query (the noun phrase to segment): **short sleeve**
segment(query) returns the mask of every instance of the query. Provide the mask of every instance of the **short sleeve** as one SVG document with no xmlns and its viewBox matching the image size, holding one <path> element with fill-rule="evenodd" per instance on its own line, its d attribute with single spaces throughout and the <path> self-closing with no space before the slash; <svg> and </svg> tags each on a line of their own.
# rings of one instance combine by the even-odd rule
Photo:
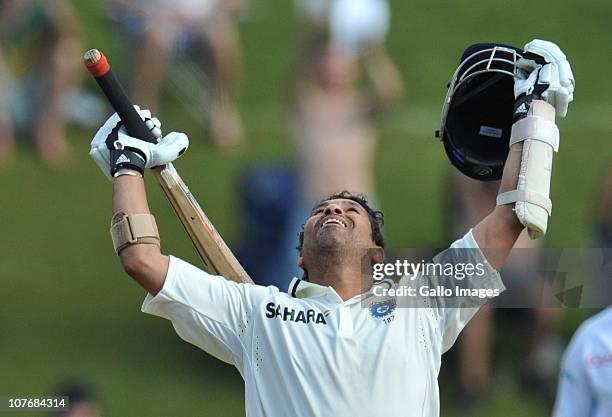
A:
<svg viewBox="0 0 612 417">
<path fill-rule="evenodd" d="M 161 317 L 171 321 L 176 332 L 184 340 L 200 348 L 219 359 L 235 365 L 240 369 L 245 348 L 245 333 L 249 325 L 254 308 L 270 295 L 279 290 L 274 287 L 265 287 L 228 281 L 222 277 L 212 275 L 186 262 L 171 256 L 167 274 L 162 290 L 155 296 L 147 295 L 142 306 L 143 312 Z"/>
<path fill-rule="evenodd" d="M 591 393 L 591 388 L 585 368 L 584 347 L 584 333 L 579 331 L 575 336 L 565 352 L 562 362 L 556 400 L 553 415 L 555 417 L 583 417 L 591 416 L 594 399 Z"/>
<path fill-rule="evenodd" d="M 505 289 L 499 273 L 490 265 L 474 238 L 471 229 L 463 238 L 456 241 L 447 249 L 434 257 L 434 263 L 444 265 L 475 265 L 473 276 L 463 277 L 455 276 L 455 280 L 452 285 L 456 285 L 469 292 L 477 293 L 482 292 L 502 293 Z M 452 347 L 461 331 L 482 305 L 489 301 L 491 297 L 469 296 L 456 296 L 450 300 L 444 299 L 436 300 L 439 313 L 441 317 L 439 330 L 442 334 L 442 352 L 444 353 Z"/>
</svg>

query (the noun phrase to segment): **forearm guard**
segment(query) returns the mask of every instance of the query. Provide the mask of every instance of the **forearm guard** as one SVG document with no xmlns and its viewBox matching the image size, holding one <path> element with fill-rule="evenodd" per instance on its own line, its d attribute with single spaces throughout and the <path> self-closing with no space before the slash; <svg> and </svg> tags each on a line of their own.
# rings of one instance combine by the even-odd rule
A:
<svg viewBox="0 0 612 417">
<path fill-rule="evenodd" d="M 549 197 L 552 168 L 553 152 L 558 152 L 559 140 L 559 132 L 555 122 L 555 109 L 549 104 L 540 100 L 535 100 L 531 104 L 525 117 L 521 118 L 513 124 L 510 142 L 510 147 L 519 142 L 523 142 L 522 154 L 516 189 L 497 195 L 497 205 L 502 205 L 515 203 L 515 211 L 518 219 L 524 226 L 528 228 L 529 236 L 533 239 L 545 236 L 548 218 L 552 211 L 552 203 Z"/>
</svg>

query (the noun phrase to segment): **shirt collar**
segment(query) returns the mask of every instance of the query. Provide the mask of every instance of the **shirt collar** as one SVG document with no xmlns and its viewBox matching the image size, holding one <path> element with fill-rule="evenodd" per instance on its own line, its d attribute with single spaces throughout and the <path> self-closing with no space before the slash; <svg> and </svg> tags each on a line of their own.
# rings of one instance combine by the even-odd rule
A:
<svg viewBox="0 0 612 417">
<path fill-rule="evenodd" d="M 368 294 L 360 294 L 344 301 L 331 286 L 324 286 L 297 278 L 293 278 L 290 284 L 287 292 L 293 297 L 303 299 L 325 298 L 331 302 L 339 304 L 353 304 L 362 300 Z"/>
</svg>

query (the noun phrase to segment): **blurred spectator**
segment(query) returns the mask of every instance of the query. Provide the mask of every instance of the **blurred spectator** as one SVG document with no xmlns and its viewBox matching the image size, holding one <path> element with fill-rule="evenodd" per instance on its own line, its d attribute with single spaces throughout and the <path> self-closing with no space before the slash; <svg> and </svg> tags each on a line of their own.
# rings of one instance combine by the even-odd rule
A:
<svg viewBox="0 0 612 417">
<path fill-rule="evenodd" d="M 188 106 L 197 108 L 195 115 L 208 114 L 210 131 L 214 143 L 222 150 L 234 150 L 240 145 L 243 138 L 242 123 L 237 104 L 237 97 L 242 74 L 242 53 L 238 32 L 231 20 L 230 13 L 243 6 L 244 0 L 109 0 L 111 11 L 135 37 L 136 50 L 132 88 L 133 100 L 143 106 L 154 110 L 158 108 L 161 85 L 165 75 L 177 67 L 177 53 L 183 51 L 197 63 L 196 70 L 190 67 L 189 72 L 206 72 L 208 76 L 198 76 L 199 85 L 190 86 L 190 93 L 198 92 L 197 105 L 189 102 Z M 178 89 L 189 83 L 184 78 L 174 86 Z M 203 108 L 209 110 L 202 114 Z"/>
<path fill-rule="evenodd" d="M 296 157 L 301 177 L 303 201 L 309 206 L 316 201 L 342 189 L 348 189 L 366 194 L 371 200 L 374 196 L 372 170 L 375 144 L 374 117 L 380 114 L 383 109 L 399 101 L 403 92 L 403 85 L 399 74 L 393 62 L 385 51 L 384 44 L 389 25 L 389 8 L 386 0 L 297 0 L 296 5 L 303 18 L 306 28 L 315 28 L 316 33 L 306 38 L 295 66 L 290 94 L 293 137 L 297 152 Z M 361 69 L 369 82 L 369 91 L 364 94 L 359 87 Z"/>
<path fill-rule="evenodd" d="M 302 276 L 297 264 L 296 247 L 297 237 L 313 203 L 337 191 L 348 190 L 365 194 L 371 201 L 375 200 L 373 170 L 376 142 L 374 119 L 384 109 L 401 98 L 403 87 L 400 77 L 393 63 L 380 44 L 359 51 L 345 47 L 328 39 L 326 35 L 312 36 L 307 42 L 296 64 L 290 93 L 291 107 L 291 130 L 296 151 L 295 155 L 300 187 L 300 201 L 291 215 L 284 245 L 286 253 L 281 259 L 279 275 L 289 280 L 294 276 Z M 361 67 L 369 83 L 370 90 L 365 92 L 358 86 Z"/>
<path fill-rule="evenodd" d="M 521 362 L 520 376 L 524 387 L 544 399 L 552 400 L 553 393 L 552 382 L 562 350 L 561 340 L 558 333 L 559 311 L 541 306 L 531 310 L 534 316 L 532 329 L 526 335 L 529 347 L 527 355 Z M 491 383 L 491 355 L 493 336 L 493 318 L 494 309 L 489 307 L 481 309 L 466 327 L 460 337 L 459 368 L 463 392 L 461 399 L 469 406 L 476 406 L 488 393 Z M 476 224 L 493 210 L 500 185 L 498 181 L 484 182 L 474 180 L 453 169 L 449 186 L 449 202 L 448 207 L 451 223 L 452 236 L 457 236 L 465 232 L 471 225 Z M 501 272 L 502 279 L 507 287 L 519 291 L 527 297 L 526 291 L 533 291 L 532 282 L 536 280 L 534 273 L 539 268 L 537 252 L 528 250 L 537 248 L 540 242 L 529 238 L 525 229 L 513 248 L 520 248 L 519 256 L 511 256 Z M 516 309 L 510 309 L 506 311 L 515 318 L 525 311 Z M 533 304 L 537 305 L 542 300 L 533 300 Z"/>
<path fill-rule="evenodd" d="M 102 417 L 101 407 L 99 401 L 91 387 L 80 381 L 75 381 L 69 380 L 62 383 L 56 391 L 56 395 L 69 398 L 70 407 L 65 411 L 54 413 L 53 416 L 58 417 Z"/>
<path fill-rule="evenodd" d="M 583 323 L 576 332 L 564 355 L 561 369 L 559 385 L 553 415 L 555 417 L 602 417 L 612 416 L 612 307 L 609 307 L 602 312 Z"/>
<path fill-rule="evenodd" d="M 295 146 L 300 192 L 299 202 L 289 216 L 278 275 L 289 281 L 293 276 L 301 276 L 295 249 L 298 235 L 313 203 L 335 192 L 346 190 L 363 193 L 372 201 L 376 200 L 374 188 L 373 165 L 375 156 L 376 136 L 373 121 L 385 108 L 399 101 L 403 93 L 403 84 L 395 65 L 386 52 L 384 42 L 389 26 L 390 13 L 387 0 L 296 0 L 296 6 L 306 32 L 298 59 L 295 65 L 290 94 L 292 134 Z M 365 93 L 359 88 L 362 69 L 369 82 L 370 91 Z"/>
<path fill-rule="evenodd" d="M 66 99 L 77 89 L 82 69 L 77 58 L 82 53 L 80 25 L 69 3 L 64 0 L 49 1 L 41 0 L 0 0 L 0 89 L 3 93 L 0 99 L 0 164 L 9 159 L 14 149 L 15 137 L 22 129 L 29 129 L 41 158 L 50 166 L 59 167 L 65 164 L 69 156 L 69 149 L 65 133 Z"/>
</svg>

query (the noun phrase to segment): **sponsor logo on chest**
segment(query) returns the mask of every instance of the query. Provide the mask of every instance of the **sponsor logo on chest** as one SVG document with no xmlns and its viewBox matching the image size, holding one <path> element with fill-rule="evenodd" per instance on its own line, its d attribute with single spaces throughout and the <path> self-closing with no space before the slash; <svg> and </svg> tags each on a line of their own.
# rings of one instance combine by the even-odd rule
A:
<svg viewBox="0 0 612 417">
<path fill-rule="evenodd" d="M 265 309 L 266 313 L 265 316 L 270 319 L 276 318 L 285 321 L 309 324 L 309 323 L 316 324 L 322 324 L 327 325 L 325 318 L 325 314 L 313 309 L 301 310 L 288 307 L 271 302 L 266 305 Z"/>
</svg>

